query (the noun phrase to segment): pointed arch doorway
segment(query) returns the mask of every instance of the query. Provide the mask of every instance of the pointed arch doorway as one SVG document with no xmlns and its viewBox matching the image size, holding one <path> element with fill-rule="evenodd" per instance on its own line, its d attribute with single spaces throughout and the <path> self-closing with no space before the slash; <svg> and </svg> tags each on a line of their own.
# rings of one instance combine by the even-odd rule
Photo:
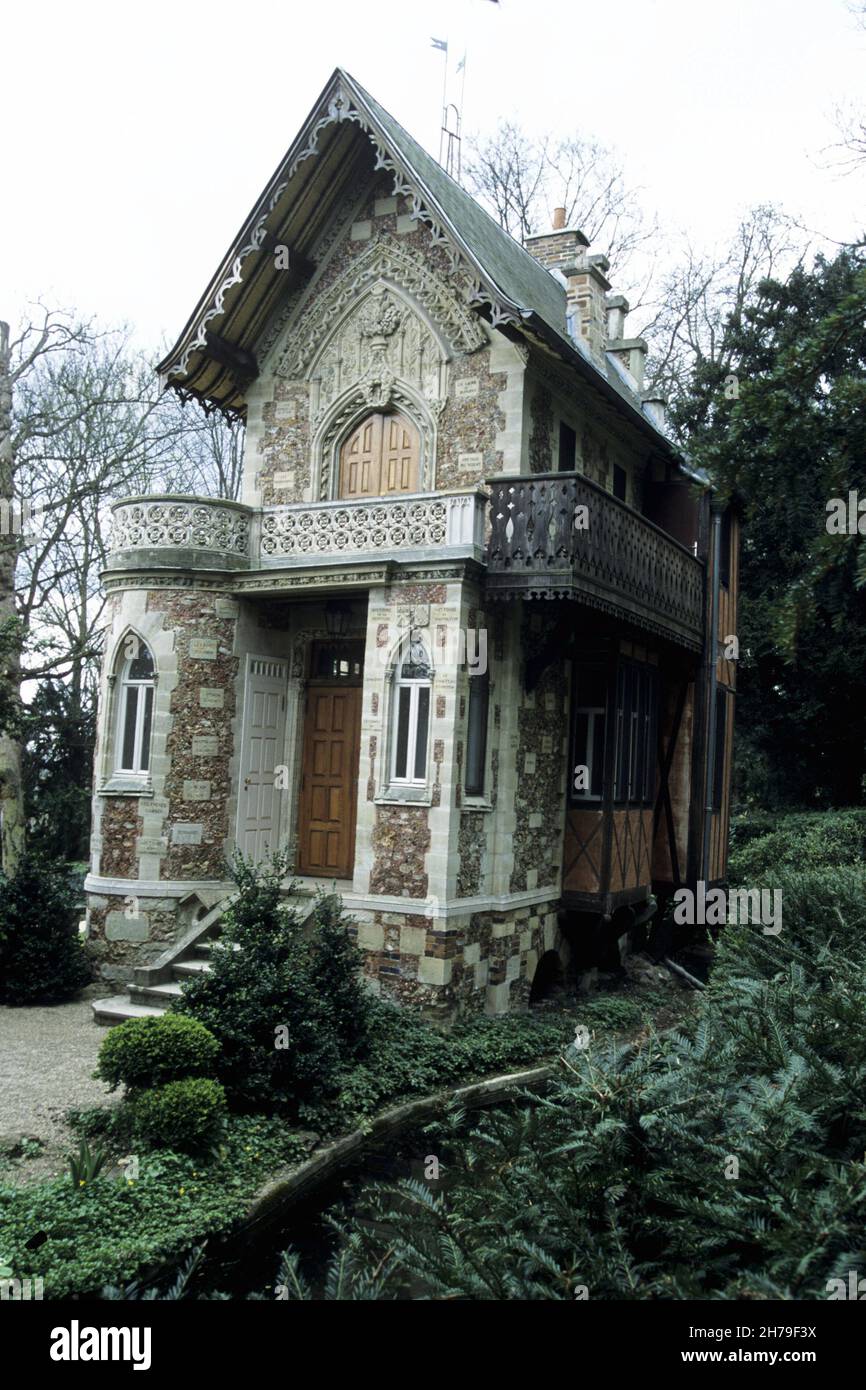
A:
<svg viewBox="0 0 866 1390">
<path fill-rule="evenodd" d="M 348 436 L 340 450 L 339 498 L 347 500 L 416 492 L 419 485 L 420 437 L 417 428 L 406 416 L 398 412 L 373 412 L 365 417 Z"/>
</svg>

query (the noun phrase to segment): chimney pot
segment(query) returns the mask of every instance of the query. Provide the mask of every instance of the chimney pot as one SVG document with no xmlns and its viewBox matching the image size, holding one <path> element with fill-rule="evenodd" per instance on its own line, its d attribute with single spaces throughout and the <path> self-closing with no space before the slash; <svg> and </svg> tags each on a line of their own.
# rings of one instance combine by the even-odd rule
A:
<svg viewBox="0 0 866 1390">
<path fill-rule="evenodd" d="M 556 207 L 553 212 L 553 230 L 561 230 L 565 228 L 565 221 L 566 211 L 564 207 Z"/>
</svg>

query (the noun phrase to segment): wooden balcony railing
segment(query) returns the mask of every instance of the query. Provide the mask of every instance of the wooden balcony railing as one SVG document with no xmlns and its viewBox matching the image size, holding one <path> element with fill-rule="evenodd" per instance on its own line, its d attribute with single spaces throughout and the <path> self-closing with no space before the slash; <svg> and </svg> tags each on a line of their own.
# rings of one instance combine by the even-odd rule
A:
<svg viewBox="0 0 866 1390">
<path fill-rule="evenodd" d="M 494 597 L 568 597 L 608 612 L 696 650 L 702 646 L 704 618 L 704 566 L 687 549 L 646 518 L 579 473 L 559 473 L 487 480 L 491 491 L 487 589 Z"/>
</svg>

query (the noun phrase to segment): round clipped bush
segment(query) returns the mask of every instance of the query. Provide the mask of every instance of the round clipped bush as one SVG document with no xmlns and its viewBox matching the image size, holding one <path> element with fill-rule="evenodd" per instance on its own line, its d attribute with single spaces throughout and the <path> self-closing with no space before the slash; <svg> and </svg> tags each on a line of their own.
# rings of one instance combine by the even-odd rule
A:
<svg viewBox="0 0 866 1390">
<path fill-rule="evenodd" d="M 213 1072 L 220 1048 L 218 1041 L 204 1025 L 190 1017 L 169 1014 L 162 1016 L 129 1020 L 113 1028 L 100 1046 L 96 1076 L 108 1083 L 112 1090 L 122 1083 L 130 1090 L 150 1088 L 187 1077 L 199 1077 Z"/>
<path fill-rule="evenodd" d="M 204 1147 L 216 1138 L 226 1114 L 226 1099 L 223 1087 L 217 1082 L 205 1077 L 190 1077 L 183 1080 L 173 1081 L 157 1088 L 138 1093 L 130 1102 L 133 1116 L 133 1129 L 136 1140 L 144 1146 L 194 1152 Z"/>
</svg>

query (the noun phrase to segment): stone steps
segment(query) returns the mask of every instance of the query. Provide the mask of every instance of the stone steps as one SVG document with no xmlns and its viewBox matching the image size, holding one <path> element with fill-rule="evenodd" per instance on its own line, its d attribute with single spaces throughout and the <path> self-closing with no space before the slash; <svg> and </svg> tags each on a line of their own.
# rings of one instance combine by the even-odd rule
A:
<svg viewBox="0 0 866 1390">
<path fill-rule="evenodd" d="M 95 1023 L 111 1026 L 133 1018 L 160 1016 L 165 1013 L 164 1007 L 135 1003 L 128 993 L 93 1001 L 92 1006 Z"/>
<path fill-rule="evenodd" d="M 134 983 L 129 985 L 129 997 L 132 1002 L 156 1006 L 160 1006 L 160 1011 L 164 1011 L 174 999 L 181 997 L 182 993 L 181 985 L 176 981 L 171 981 L 166 983 L 151 985 L 138 985 Z"/>
<path fill-rule="evenodd" d="M 126 994 L 119 994 L 108 999 L 94 1001 L 92 1005 L 94 1018 L 97 1023 L 110 1026 L 132 1018 L 162 1016 L 175 1000 L 182 996 L 182 980 L 197 977 L 210 970 L 210 959 L 213 948 L 219 944 L 219 914 L 213 910 L 209 915 L 212 919 L 207 925 L 208 937 L 204 940 L 195 941 L 182 951 L 180 958 L 155 968 L 144 967 L 136 970 Z"/>
<path fill-rule="evenodd" d="M 211 967 L 210 960 L 204 959 L 193 959 L 191 960 L 185 960 L 177 964 L 173 968 L 173 973 L 176 980 L 192 977 L 197 977 L 204 973 L 210 972 Z"/>
<path fill-rule="evenodd" d="M 175 999 L 181 996 L 183 981 L 200 977 L 209 971 L 213 952 L 227 947 L 220 939 L 220 920 L 223 909 L 231 899 L 227 898 L 210 909 L 199 925 L 185 934 L 186 945 L 181 943 L 174 958 L 168 953 L 153 966 L 137 968 L 126 993 L 94 1001 L 92 1005 L 94 1019 L 98 1024 L 111 1026 L 127 1019 L 162 1015 Z M 302 921 L 309 916 L 315 906 L 315 884 L 305 885 L 286 894 L 285 903 L 300 911 Z M 199 927 L 204 934 L 196 937 Z"/>
</svg>

